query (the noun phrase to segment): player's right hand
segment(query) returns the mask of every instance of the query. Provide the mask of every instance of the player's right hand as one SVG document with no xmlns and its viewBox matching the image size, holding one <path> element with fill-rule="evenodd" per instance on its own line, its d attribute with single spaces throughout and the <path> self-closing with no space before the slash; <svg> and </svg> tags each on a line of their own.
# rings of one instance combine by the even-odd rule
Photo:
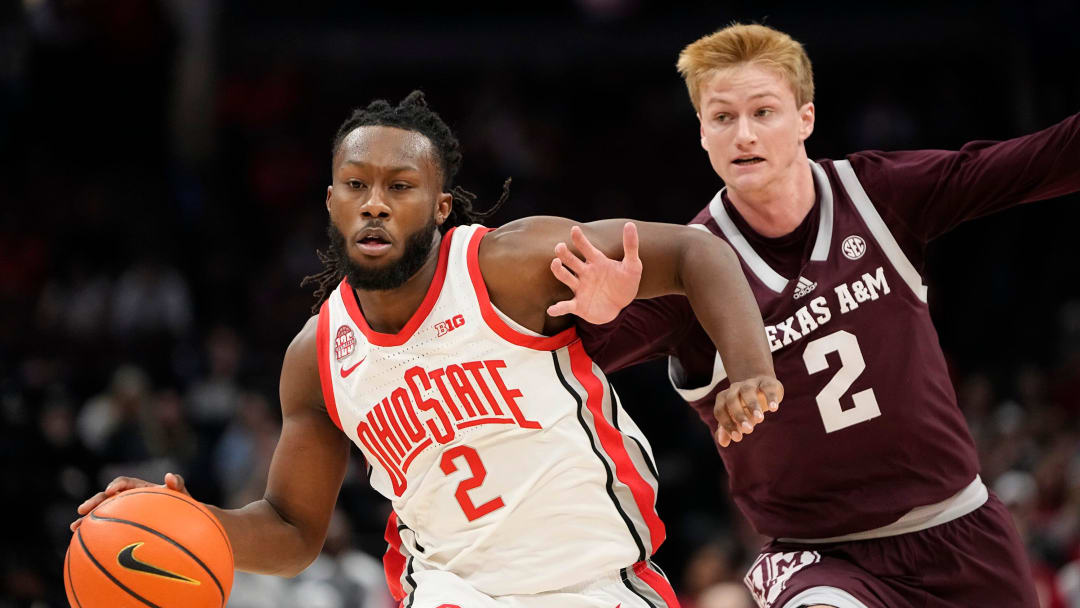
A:
<svg viewBox="0 0 1080 608">
<path fill-rule="evenodd" d="M 106 486 L 105 490 L 96 494 L 82 503 L 77 509 L 79 517 L 69 525 L 73 533 L 80 525 L 86 515 L 107 499 L 123 491 L 146 487 L 163 487 L 190 495 L 185 486 L 184 480 L 180 475 L 173 473 L 166 473 L 163 484 L 154 484 L 140 479 L 129 477 L 117 477 Z"/>
<path fill-rule="evenodd" d="M 727 447 L 732 442 L 740 442 L 744 436 L 752 433 L 757 424 L 765 420 L 764 411 L 776 412 L 784 394 L 784 387 L 774 376 L 762 375 L 734 382 L 716 396 L 713 412 L 718 424 L 715 438 L 721 447 Z"/>
</svg>

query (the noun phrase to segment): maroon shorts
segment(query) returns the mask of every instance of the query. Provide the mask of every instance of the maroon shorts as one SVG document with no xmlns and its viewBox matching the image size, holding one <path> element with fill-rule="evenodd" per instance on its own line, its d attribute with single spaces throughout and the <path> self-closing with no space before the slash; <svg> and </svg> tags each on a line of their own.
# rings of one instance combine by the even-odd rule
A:
<svg viewBox="0 0 1080 608">
<path fill-rule="evenodd" d="M 745 582 L 761 608 L 795 608 L 819 604 L 847 608 L 944 608 L 964 607 L 1037 608 L 1038 604 L 1026 552 L 1006 507 L 992 493 L 987 503 L 966 516 L 922 531 L 878 539 L 827 544 L 768 543 L 746 576 Z"/>
</svg>

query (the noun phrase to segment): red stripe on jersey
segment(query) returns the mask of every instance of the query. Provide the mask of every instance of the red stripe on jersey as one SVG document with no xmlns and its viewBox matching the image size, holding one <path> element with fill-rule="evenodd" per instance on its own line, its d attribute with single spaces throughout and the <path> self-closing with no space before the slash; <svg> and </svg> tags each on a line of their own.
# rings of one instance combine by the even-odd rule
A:
<svg viewBox="0 0 1080 608">
<path fill-rule="evenodd" d="M 388 546 L 383 558 L 384 571 L 389 589 L 394 600 L 399 601 L 403 600 L 406 594 L 401 583 L 401 579 L 406 567 L 406 557 L 400 550 L 401 540 L 398 528 L 398 517 L 396 512 L 392 511 L 388 521 L 384 536 Z"/>
<path fill-rule="evenodd" d="M 516 421 L 512 418 L 504 418 L 490 417 L 488 418 L 481 418 L 472 420 L 458 424 L 458 428 L 466 428 L 483 424 L 514 424 Z"/>
<path fill-rule="evenodd" d="M 627 451 L 621 433 L 603 416 L 604 385 L 593 371 L 593 363 L 580 341 L 570 345 L 568 350 L 573 374 L 578 381 L 587 391 L 587 399 L 586 406 L 592 414 L 595 422 L 596 432 L 603 449 L 615 464 L 616 478 L 630 489 L 636 505 L 647 525 L 650 533 L 651 548 L 654 553 L 666 538 L 665 528 L 654 508 L 656 497 L 654 490 L 645 480 L 636 468 Z"/>
<path fill-rule="evenodd" d="M 644 561 L 635 564 L 633 568 L 634 573 L 651 588 L 660 595 L 669 608 L 678 608 L 680 604 L 674 591 L 667 579 L 650 568 L 648 562 Z"/>
<path fill-rule="evenodd" d="M 548 351 L 558 350 L 578 340 L 576 330 L 573 326 L 553 336 L 535 336 L 522 333 L 508 325 L 494 309 L 479 266 L 478 251 L 481 240 L 492 229 L 481 226 L 474 233 L 467 248 L 467 264 L 469 273 L 483 318 L 488 326 L 503 339 L 513 344 L 535 350 Z"/>
<path fill-rule="evenodd" d="M 429 314 L 437 301 L 447 272 L 451 238 L 456 226 L 442 236 L 437 269 L 423 301 L 399 332 L 395 334 L 382 333 L 371 329 L 359 307 L 352 287 L 343 279 L 339 288 L 348 313 L 370 343 L 378 346 L 387 347 L 400 346 L 409 340 Z"/>
<path fill-rule="evenodd" d="M 334 393 L 330 366 L 329 329 L 329 301 L 325 301 L 321 306 L 317 322 L 316 343 L 319 376 L 326 410 L 331 420 L 338 428 L 343 430 L 338 415 Z"/>
</svg>

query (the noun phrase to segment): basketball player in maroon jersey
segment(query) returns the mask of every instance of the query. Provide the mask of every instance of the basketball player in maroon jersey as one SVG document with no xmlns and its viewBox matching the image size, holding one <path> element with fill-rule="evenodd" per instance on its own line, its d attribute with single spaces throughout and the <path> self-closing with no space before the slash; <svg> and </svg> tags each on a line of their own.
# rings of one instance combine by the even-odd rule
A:
<svg viewBox="0 0 1080 608">
<path fill-rule="evenodd" d="M 710 412 L 725 405 L 726 365 L 694 321 L 684 298 L 668 297 L 633 303 L 608 325 L 579 327 L 588 350 L 608 373 L 666 352 L 671 382 L 714 432 L 735 502 L 759 532 L 772 538 L 744 580 L 762 608 L 821 606 L 848 608 L 983 606 L 1028 608 L 1038 605 L 1024 549 L 1006 509 L 980 480 L 976 451 L 960 411 L 927 306 L 921 275 L 926 243 L 964 221 L 1015 205 L 1080 191 L 1080 114 L 1035 134 L 1001 142 L 971 142 L 958 151 L 857 152 L 840 161 L 809 161 L 803 144 L 815 127 L 811 63 L 800 44 L 781 32 L 758 25 L 733 25 L 688 45 L 677 62 L 700 122 L 700 142 L 725 186 L 690 223 L 730 243 L 739 256 L 761 310 L 776 369 L 788 392 L 784 406 L 749 437 L 732 422 L 718 424 Z M 584 276 L 590 262 L 566 260 Z"/>
<path fill-rule="evenodd" d="M 485 217 L 472 208 L 473 194 L 452 185 L 461 160 L 457 139 L 416 91 L 395 107 L 380 100 L 357 112 L 340 127 L 333 148 L 332 184 L 327 191 L 331 246 L 324 272 L 316 276 L 320 304 L 332 296 L 351 302 L 370 341 L 389 348 L 369 353 L 352 367 L 339 369 L 342 380 L 364 361 L 365 368 L 400 370 L 411 359 L 440 356 L 434 328 L 425 316 L 442 300 L 444 278 L 464 276 L 465 258 L 447 255 L 462 233 L 477 235 L 469 241 L 468 265 L 477 294 L 505 319 L 471 317 L 469 328 L 492 323 L 499 335 L 527 343 L 567 342 L 545 350 L 580 349 L 570 318 L 549 313 L 549 306 L 574 294 L 550 273 L 553 250 L 569 259 L 568 236 L 597 267 L 618 290 L 581 288 L 555 312 L 566 311 L 602 323 L 634 298 L 684 293 L 732 365 L 735 412 L 718 412 L 726 425 L 733 413 L 748 430 L 782 399 L 783 389 L 774 377 L 761 318 L 735 255 L 725 243 L 688 227 L 607 220 L 576 227 L 567 219 L 547 217 L 523 218 L 492 231 L 464 227 Z M 349 457 L 349 439 L 337 416 L 379 402 L 376 394 L 347 399 L 333 385 L 324 305 L 321 313 L 310 318 L 285 352 L 280 387 L 283 425 L 270 470 L 265 497 L 239 509 L 211 508 L 228 532 L 238 570 L 291 576 L 303 570 L 320 552 Z M 522 583 L 512 578 L 498 581 L 508 594 L 538 594 L 578 585 L 567 576 L 585 577 L 580 583 L 608 581 L 624 594 L 623 606 L 677 606 L 673 590 L 646 562 L 664 537 L 658 518 L 638 561 L 632 571 L 560 573 L 554 563 L 542 587 L 518 591 Z M 517 546 L 517 537 L 497 537 L 499 549 L 520 555 L 570 551 L 583 556 L 603 552 L 584 532 L 572 541 L 541 530 L 546 545 Z M 150 483 L 121 476 L 77 508 L 83 517 L 110 495 Z M 607 492 L 613 499 L 626 478 L 648 504 L 649 485 L 621 468 L 633 462 L 628 455 L 613 481 L 609 470 Z M 552 377 L 550 391 L 569 401 L 547 356 L 535 370 L 503 370 L 535 378 Z M 507 498 L 548 486 L 533 483 L 551 470 L 523 471 L 515 486 L 502 488 Z M 449 397 L 430 396 L 415 404 L 404 389 L 397 407 L 441 411 L 453 405 Z M 602 549 L 629 547 L 635 555 L 636 529 L 624 529 Z M 535 435 L 536 447 L 555 454 L 560 434 Z M 414 606 L 412 567 L 395 573 L 408 580 L 404 606 Z M 625 445 L 616 421 L 605 438 L 616 450 Z M 496 579 L 506 566 L 493 557 L 483 571 Z M 619 508 L 592 504 L 619 526 Z M 487 356 L 508 358 L 511 347 L 502 342 Z M 165 485 L 183 491 L 183 480 L 170 472 Z M 406 563 L 395 546 L 386 565 Z M 521 391 L 507 389 L 498 381 L 499 393 L 522 399 Z M 579 485 L 604 484 L 592 471 Z M 568 605 L 536 598 L 531 606 Z M 555 405 L 557 400 L 528 397 L 532 403 Z M 386 464 L 382 457 L 370 462 L 373 470 Z M 383 422 L 386 441 L 397 441 Z M 439 451 L 444 441 L 424 443 Z M 578 356 L 578 364 L 591 365 L 586 356 Z M 571 606 L 594 606 L 582 599 Z M 612 264 L 604 255 L 624 258 Z M 415 605 L 430 608 L 430 598 Z M 637 230 L 642 236 L 639 259 Z"/>
</svg>

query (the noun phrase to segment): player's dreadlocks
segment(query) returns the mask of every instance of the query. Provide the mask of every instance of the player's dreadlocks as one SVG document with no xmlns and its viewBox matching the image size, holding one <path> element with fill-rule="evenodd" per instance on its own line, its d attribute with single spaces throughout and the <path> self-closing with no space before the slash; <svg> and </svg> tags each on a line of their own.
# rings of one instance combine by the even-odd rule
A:
<svg viewBox="0 0 1080 608">
<path fill-rule="evenodd" d="M 349 133 L 361 126 L 391 126 L 419 133 L 431 141 L 436 151 L 436 160 L 443 178 L 443 191 L 452 194 L 452 206 L 450 214 L 439 228 L 443 234 L 453 226 L 481 223 L 494 214 L 508 198 L 511 178 L 504 182 L 501 196 L 494 205 L 482 212 L 474 208 L 475 194 L 459 186 L 454 186 L 453 181 L 461 166 L 462 158 L 459 141 L 438 114 L 429 108 L 422 91 L 414 90 L 395 107 L 381 99 L 371 102 L 366 108 L 354 110 L 351 116 L 339 127 L 332 144 L 332 158 L 336 155 L 342 142 Z M 345 275 L 345 264 L 336 252 L 331 249 L 316 252 L 324 268 L 321 272 L 304 277 L 300 286 L 317 285 L 314 294 L 316 302 L 312 309 L 312 314 L 317 314 L 321 305 Z"/>
</svg>

